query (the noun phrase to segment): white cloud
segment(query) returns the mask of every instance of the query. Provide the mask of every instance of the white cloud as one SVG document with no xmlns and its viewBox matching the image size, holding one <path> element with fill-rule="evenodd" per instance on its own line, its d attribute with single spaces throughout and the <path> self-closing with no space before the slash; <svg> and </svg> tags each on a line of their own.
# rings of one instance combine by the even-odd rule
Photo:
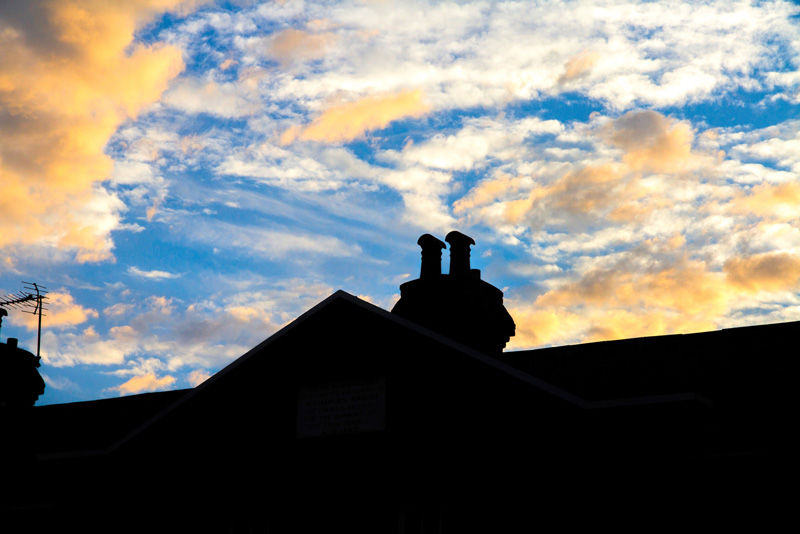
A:
<svg viewBox="0 0 800 534">
<path fill-rule="evenodd" d="M 358 255 L 362 252 L 358 245 L 349 244 L 334 236 L 286 229 L 272 229 L 249 225 L 239 225 L 221 221 L 205 219 L 196 219 L 180 230 L 188 239 L 225 250 L 233 250 L 245 255 L 263 257 L 274 260 L 294 260 L 296 255 L 304 256 L 313 255 L 321 257 L 344 257 Z"/>
<path fill-rule="evenodd" d="M 563 126 L 556 120 L 545 121 L 534 118 L 528 118 L 517 121 L 481 118 L 468 120 L 466 125 L 453 135 L 438 134 L 420 144 L 409 144 L 401 152 L 387 151 L 381 155 L 384 159 L 397 162 L 407 166 L 416 164 L 443 170 L 469 170 L 483 165 L 489 157 L 496 160 L 511 161 L 520 159 L 527 151 L 523 144 L 527 137 L 541 133 L 558 134 L 563 131 Z"/>
<path fill-rule="evenodd" d="M 251 80 L 251 83 L 231 82 L 218 82 L 211 80 L 204 80 L 193 78 L 184 78 L 171 86 L 162 99 L 163 103 L 185 112 L 192 113 L 207 113 L 221 117 L 230 118 L 242 117 L 252 115 L 260 109 L 260 98 L 256 88 L 256 82 Z"/>
<path fill-rule="evenodd" d="M 783 168 L 792 171 L 795 175 L 800 174 L 800 121 L 794 120 L 776 126 L 759 131 L 751 132 L 748 137 L 752 138 L 759 135 L 765 138 L 746 144 L 738 144 L 732 148 L 732 153 L 742 158 L 747 158 L 753 160 L 762 160 L 770 161 Z"/>
<path fill-rule="evenodd" d="M 456 4 L 409 1 L 398 4 L 360 3 L 325 6 L 303 4 L 304 11 L 291 15 L 293 30 L 304 36 L 293 43 L 302 53 L 319 60 L 296 64 L 287 70 L 268 68 L 238 81 L 223 79 L 178 82 L 170 101 L 189 110 L 236 116 L 253 112 L 244 102 L 256 102 L 254 86 L 260 88 L 262 105 L 269 102 L 299 105 L 308 112 L 320 111 L 327 101 L 341 94 L 366 95 L 420 87 L 436 110 L 501 105 L 518 99 L 527 100 L 568 89 L 605 101 L 611 109 L 625 109 L 635 105 L 667 106 L 710 97 L 715 90 L 758 86 L 760 76 L 770 77 L 771 83 L 795 84 L 776 61 L 773 49 L 777 42 L 797 57 L 800 47 L 790 15 L 796 10 L 788 3 L 717 2 L 709 5 L 586 1 L 536 4 L 512 2 Z M 234 47 L 225 53 L 237 55 L 238 65 L 268 67 L 270 35 L 260 32 L 259 27 L 287 28 L 283 11 L 262 7 L 225 18 L 214 27 Z M 204 25 L 192 21 L 174 34 L 201 32 Z M 569 84 L 564 85 L 564 74 L 572 68 Z M 308 24 L 323 19 L 325 25 Z"/>
<path fill-rule="evenodd" d="M 183 275 L 159 270 L 150 270 L 148 271 L 142 270 L 135 266 L 129 266 L 127 273 L 133 276 L 154 280 L 162 280 L 178 278 Z"/>
<path fill-rule="evenodd" d="M 279 328 L 333 292 L 329 286 L 298 279 L 290 279 L 277 284 L 258 277 L 232 279 L 217 279 L 213 285 L 219 291 L 216 295 L 187 305 L 157 296 L 141 299 L 138 307 L 126 307 L 127 324 L 110 327 L 103 334 L 92 325 L 80 331 L 59 332 L 49 329 L 42 333 L 42 352 L 44 366 L 66 367 L 80 364 L 118 366 L 111 374 L 122 376 L 156 376 L 166 372 L 174 374 L 186 366 L 208 370 L 217 370 L 265 339 Z"/>
</svg>

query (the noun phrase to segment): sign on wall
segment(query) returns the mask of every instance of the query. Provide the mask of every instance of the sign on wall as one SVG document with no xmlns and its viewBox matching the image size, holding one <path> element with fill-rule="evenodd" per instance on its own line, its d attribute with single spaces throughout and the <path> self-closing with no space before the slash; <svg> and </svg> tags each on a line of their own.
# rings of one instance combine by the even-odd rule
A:
<svg viewBox="0 0 800 534">
<path fill-rule="evenodd" d="M 297 420 L 297 437 L 310 437 L 378 431 L 385 429 L 385 412 L 386 405 L 384 377 L 344 380 L 310 386 L 300 386 L 298 393 Z"/>
</svg>

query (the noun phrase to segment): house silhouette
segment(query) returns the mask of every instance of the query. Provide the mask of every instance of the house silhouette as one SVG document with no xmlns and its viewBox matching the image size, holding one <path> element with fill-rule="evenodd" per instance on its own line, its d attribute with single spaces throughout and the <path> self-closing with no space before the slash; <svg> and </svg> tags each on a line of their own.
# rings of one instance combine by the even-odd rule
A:
<svg viewBox="0 0 800 534">
<path fill-rule="evenodd" d="M 4 414 L 5 470 L 0 521 L 27 525 L 40 531 L 72 525 L 86 531 L 313 532 L 524 532 L 576 528 L 717 528 L 754 522 L 761 526 L 788 516 L 792 493 L 785 487 L 793 459 L 794 395 L 788 383 L 794 363 L 786 352 L 800 334 L 800 322 L 502 353 L 502 348 L 515 326 L 502 305 L 502 294 L 468 266 L 470 238 L 454 231 L 447 240 L 451 245 L 451 273 L 441 274 L 441 242 L 431 236 L 419 238 L 424 253 L 420 279 L 405 284 L 393 313 L 339 290 L 196 388 L 28 409 Z"/>
</svg>

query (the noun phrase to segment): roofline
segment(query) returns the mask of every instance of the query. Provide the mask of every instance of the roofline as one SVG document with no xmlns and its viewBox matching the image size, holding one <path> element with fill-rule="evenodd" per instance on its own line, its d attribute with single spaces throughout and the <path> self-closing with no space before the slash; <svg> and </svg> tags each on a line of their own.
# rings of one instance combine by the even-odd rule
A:
<svg viewBox="0 0 800 534">
<path fill-rule="evenodd" d="M 451 348 L 507 374 L 577 407 L 588 410 L 649 404 L 695 401 L 711 404 L 708 400 L 695 393 L 680 393 L 676 394 L 625 398 L 609 400 L 589 401 L 494 358 L 372 304 L 342 290 L 339 289 L 213 375 L 208 379 L 156 413 L 113 444 L 101 449 L 39 455 L 40 460 L 108 454 L 118 449 L 172 411 L 201 393 L 245 363 L 256 354 L 295 330 L 318 312 L 336 300 L 344 300 Z"/>
<path fill-rule="evenodd" d="M 786 321 L 780 322 L 734 326 L 726 328 L 719 328 L 715 330 L 706 330 L 694 332 L 683 332 L 667 334 L 644 335 L 644 336 L 600 340 L 596 341 L 571 343 L 560 345 L 554 345 L 520 349 L 507 351 L 505 354 L 514 355 L 535 353 L 535 352 L 568 347 L 586 347 L 617 343 L 628 342 L 632 343 L 637 341 L 672 338 L 679 339 L 684 339 L 688 337 L 695 336 L 709 335 L 724 332 L 730 332 L 739 331 L 747 329 L 755 329 L 775 327 L 784 327 L 787 325 L 795 324 L 800 326 L 800 321 Z"/>
</svg>

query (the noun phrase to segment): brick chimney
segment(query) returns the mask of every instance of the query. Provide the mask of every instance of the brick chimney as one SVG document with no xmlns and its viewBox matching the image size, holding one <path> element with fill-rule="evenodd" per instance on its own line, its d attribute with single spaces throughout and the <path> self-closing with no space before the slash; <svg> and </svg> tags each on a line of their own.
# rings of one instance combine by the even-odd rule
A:
<svg viewBox="0 0 800 534">
<path fill-rule="evenodd" d="M 40 365 L 39 358 L 27 351 L 18 347 L 18 340 L 14 338 L 8 338 L 6 343 L 0 342 L 0 411 L 9 408 L 31 407 L 44 392 L 45 384 L 37 369 Z"/>
<path fill-rule="evenodd" d="M 430 234 L 422 235 L 417 242 L 422 249 L 422 259 L 419 279 L 407 282 L 400 286 L 401 297 L 391 312 L 489 355 L 499 356 L 509 339 L 515 332 L 515 323 L 503 304 L 503 292 L 480 278 L 480 270 L 470 268 L 470 247 L 476 243 L 472 238 L 454 230 L 446 236 L 445 240 L 450 246 L 450 274 L 442 274 L 441 263 L 441 252 L 446 244 Z"/>
</svg>

